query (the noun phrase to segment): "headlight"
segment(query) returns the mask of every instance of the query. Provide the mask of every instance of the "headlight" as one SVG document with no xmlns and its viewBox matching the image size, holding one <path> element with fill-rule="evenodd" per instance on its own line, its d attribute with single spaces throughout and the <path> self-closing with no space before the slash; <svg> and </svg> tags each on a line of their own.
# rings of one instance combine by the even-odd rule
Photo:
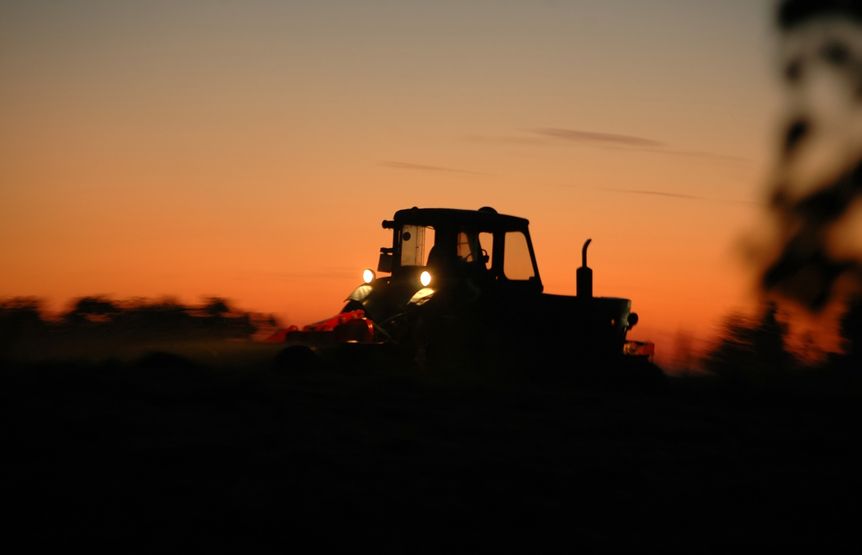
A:
<svg viewBox="0 0 862 555">
<path fill-rule="evenodd" d="M 367 268 L 363 270 L 363 275 L 362 273 L 364 283 L 369 284 L 373 282 L 376 276 L 374 271 L 369 268 Z"/>
<path fill-rule="evenodd" d="M 427 287 L 431 282 L 432 278 L 431 274 L 427 271 L 423 271 L 420 275 L 420 282 L 423 287 Z"/>
</svg>

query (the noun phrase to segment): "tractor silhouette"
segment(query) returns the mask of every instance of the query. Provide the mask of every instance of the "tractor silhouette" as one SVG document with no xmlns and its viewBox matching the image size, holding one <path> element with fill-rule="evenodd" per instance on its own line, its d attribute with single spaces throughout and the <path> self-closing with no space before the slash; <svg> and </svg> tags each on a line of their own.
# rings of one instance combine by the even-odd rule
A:
<svg viewBox="0 0 862 555">
<path fill-rule="evenodd" d="M 577 271 L 577 296 L 545 294 L 526 218 L 500 214 L 490 206 L 474 210 L 416 207 L 397 211 L 392 219 L 381 222 L 384 229 L 392 230 L 392 245 L 381 248 L 376 272 L 369 268 L 363 271 L 363 282 L 349 295 L 341 312 L 333 317 L 287 333 L 286 344 L 321 352 L 356 345 L 387 347 L 401 353 L 421 367 L 461 366 L 512 367 L 541 372 L 554 367 L 558 374 L 583 375 L 619 374 L 660 375 L 661 371 L 652 363 L 654 344 L 627 340 L 627 333 L 639 321 L 629 299 L 593 296 L 592 271 L 587 264 L 588 239 L 582 247 L 582 265 Z"/>
</svg>

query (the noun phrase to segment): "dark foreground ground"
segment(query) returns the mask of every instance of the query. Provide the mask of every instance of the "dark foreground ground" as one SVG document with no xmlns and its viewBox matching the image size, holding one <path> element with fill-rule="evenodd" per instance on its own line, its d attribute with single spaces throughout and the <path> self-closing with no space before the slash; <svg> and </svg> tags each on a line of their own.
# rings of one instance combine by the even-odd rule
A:
<svg viewBox="0 0 862 555">
<path fill-rule="evenodd" d="M 294 550 L 400 552 L 642 552 L 649 548 L 682 552 L 729 552 L 744 548 L 805 547 L 819 551 L 859 551 L 862 411 L 855 379 L 839 383 L 817 380 L 773 387 L 732 386 L 701 379 L 676 379 L 659 388 L 591 387 L 581 385 L 423 375 L 410 371 L 367 372 L 343 367 L 303 371 L 275 370 L 262 363 L 210 367 L 156 355 L 135 363 L 49 363 L 7 366 L 0 380 L 2 404 L 2 488 L 4 545 L 18 537 L 34 550 L 44 544 L 130 551 L 286 552 Z"/>
</svg>

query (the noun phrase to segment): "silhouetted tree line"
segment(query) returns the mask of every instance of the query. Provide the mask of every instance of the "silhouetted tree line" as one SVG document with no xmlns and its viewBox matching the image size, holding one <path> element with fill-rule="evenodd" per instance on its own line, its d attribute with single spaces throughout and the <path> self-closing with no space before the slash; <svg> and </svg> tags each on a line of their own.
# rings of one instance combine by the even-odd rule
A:
<svg viewBox="0 0 862 555">
<path fill-rule="evenodd" d="M 0 355 L 22 345 L 37 345 L 43 341 L 47 343 L 56 338 L 67 340 L 98 340 L 102 342 L 139 342 L 165 340 L 230 339 L 248 339 L 260 330 L 274 327 L 278 324 L 273 316 L 237 311 L 225 298 L 215 297 L 207 298 L 201 305 L 189 306 L 169 298 L 156 300 L 146 299 L 116 300 L 103 296 L 87 296 L 75 300 L 69 309 L 54 318 L 47 318 L 43 303 L 39 298 L 25 297 L 0 300 Z"/>
</svg>

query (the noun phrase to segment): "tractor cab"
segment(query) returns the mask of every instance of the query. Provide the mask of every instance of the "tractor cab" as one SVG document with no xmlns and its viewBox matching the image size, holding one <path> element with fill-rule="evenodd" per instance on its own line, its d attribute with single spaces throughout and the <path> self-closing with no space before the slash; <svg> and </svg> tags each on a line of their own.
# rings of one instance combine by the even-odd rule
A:
<svg viewBox="0 0 862 555">
<path fill-rule="evenodd" d="M 406 314 L 430 302 L 445 311 L 456 312 L 486 310 L 488 304 L 498 299 L 535 298 L 542 294 L 543 288 L 526 219 L 502 214 L 489 207 L 473 210 L 416 207 L 397 211 L 392 219 L 382 221 L 383 228 L 392 231 L 392 245 L 381 248 L 377 269 L 381 276 L 367 268 L 364 273 L 364 282 L 348 298 L 342 313 L 360 312 L 374 323 L 377 334 L 396 336 L 404 330 Z"/>
<path fill-rule="evenodd" d="M 543 289 L 528 228 L 528 219 L 498 214 L 493 208 L 484 207 L 476 211 L 452 209 L 426 209 L 412 208 L 396 212 L 393 220 L 385 220 L 382 227 L 392 230 L 392 247 L 382 247 L 377 271 L 391 273 L 391 282 L 414 282 L 426 287 L 445 287 L 466 279 L 472 280 L 474 286 L 484 288 L 501 286 L 541 293 Z"/>
</svg>

